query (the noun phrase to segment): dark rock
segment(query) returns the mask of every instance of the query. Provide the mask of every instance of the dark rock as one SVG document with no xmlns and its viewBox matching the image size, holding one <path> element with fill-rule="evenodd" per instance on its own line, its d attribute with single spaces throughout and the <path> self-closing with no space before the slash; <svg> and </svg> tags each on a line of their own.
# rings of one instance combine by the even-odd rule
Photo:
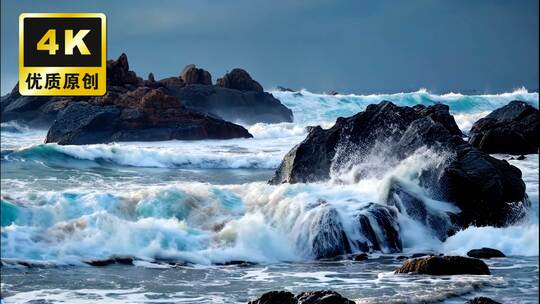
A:
<svg viewBox="0 0 540 304">
<path fill-rule="evenodd" d="M 186 110 L 182 108 L 179 99 L 166 94 L 160 89 L 153 89 L 142 87 L 114 99 L 115 105 L 105 106 L 98 106 L 83 102 L 72 103 L 60 113 L 58 118 L 50 128 L 46 138 L 46 142 L 56 142 L 63 145 L 68 144 L 86 144 L 105 143 L 117 141 L 155 141 L 177 139 L 212 139 L 247 138 L 251 136 L 245 128 L 231 123 Z"/>
<path fill-rule="evenodd" d="M 397 225 L 397 213 L 392 209 L 379 204 L 371 203 L 359 210 L 358 220 L 360 233 L 364 236 L 366 240 L 357 244 L 360 249 L 366 252 L 375 250 L 389 253 L 402 252 L 402 242 L 399 233 L 399 228 Z"/>
<path fill-rule="evenodd" d="M 117 105 L 127 94 L 140 88 L 161 89 L 164 94 L 179 98 L 182 102 L 185 109 L 194 112 L 219 120 L 239 121 L 251 124 L 262 122 L 268 123 L 287 122 L 292 122 L 292 112 L 270 94 L 262 92 L 262 88 L 256 91 L 241 91 L 212 85 L 210 74 L 206 71 L 190 65 L 185 69 L 180 77 L 170 77 L 156 81 L 151 73 L 147 80 L 143 80 L 130 70 L 127 56 L 123 54 L 116 60 L 108 60 L 107 65 L 107 92 L 104 96 L 94 97 L 81 96 L 73 97 L 21 96 L 16 85 L 11 93 L 1 97 L 1 116 L 2 122 L 17 120 L 33 128 L 49 128 L 61 112 L 71 103 L 84 102 L 100 106 L 106 106 Z M 238 80 L 242 80 L 248 83 L 248 79 L 232 77 Z"/>
<path fill-rule="evenodd" d="M 469 142 L 474 146 L 487 153 L 494 153 L 523 154 L 538 153 L 540 139 L 539 129 L 538 110 L 530 105 L 522 101 L 512 101 L 509 104 L 494 111 L 487 116 L 474 123 L 469 134 L 470 138 Z"/>
<path fill-rule="evenodd" d="M 415 258 L 427 256 L 435 256 L 435 254 L 433 253 L 428 253 L 423 252 L 419 253 L 413 253 L 411 256 L 411 258 Z"/>
<path fill-rule="evenodd" d="M 386 154 L 394 160 L 401 160 L 415 153 L 420 147 L 427 147 L 438 153 L 448 155 L 445 163 L 433 168 L 425 169 L 419 178 L 422 187 L 428 189 L 434 199 L 452 202 L 462 210 L 453 220 L 458 227 L 465 227 L 472 224 L 480 226 L 486 225 L 503 226 L 516 221 L 524 216 L 530 203 L 525 192 L 525 185 L 521 177 L 521 171 L 504 160 L 498 160 L 473 147 L 462 139 L 462 135 L 446 105 L 399 107 L 388 101 L 384 101 L 376 105 L 369 105 L 366 110 L 348 118 L 338 118 L 334 126 L 326 130 L 319 127 L 312 128 L 304 141 L 293 148 L 284 158 L 270 183 L 275 184 L 284 183 L 315 182 L 329 179 L 331 166 L 334 169 L 345 168 L 359 162 L 374 153 L 379 146 L 384 146 Z M 420 208 L 416 208 L 417 216 L 421 219 L 424 211 Z M 357 179 L 370 172 L 359 171 Z M 410 204 L 417 204 L 412 197 Z"/>
<path fill-rule="evenodd" d="M 222 78 L 217 80 L 217 85 L 221 87 L 243 91 L 248 91 L 263 92 L 262 86 L 256 81 L 252 79 L 248 72 L 240 68 L 236 68 L 229 72 L 225 74 Z"/>
<path fill-rule="evenodd" d="M 155 79 L 153 73 L 149 73 L 148 77 L 148 81 L 153 82 L 155 82 Z"/>
<path fill-rule="evenodd" d="M 474 298 L 464 303 L 466 304 L 503 304 L 487 297 L 477 297 L 475 298 Z"/>
<path fill-rule="evenodd" d="M 345 233 L 337 211 L 333 208 L 328 207 L 328 205 L 324 205 L 317 208 L 323 208 L 321 215 L 316 218 L 317 222 L 311 224 L 312 227 L 319 227 L 319 229 L 305 240 L 307 246 L 311 247 L 311 251 L 316 259 L 320 259 L 329 258 L 351 253 L 349 241 Z"/>
<path fill-rule="evenodd" d="M 403 260 L 408 259 L 408 257 L 403 255 L 400 255 L 395 258 L 397 260 Z"/>
<path fill-rule="evenodd" d="M 295 298 L 298 304 L 354 304 L 355 302 L 348 299 L 342 296 L 338 293 L 334 291 L 328 290 L 323 290 L 321 291 L 317 291 L 303 292 L 297 295 Z"/>
<path fill-rule="evenodd" d="M 84 261 L 84 264 L 85 263 L 92 266 L 96 266 L 100 267 L 107 266 L 114 264 L 129 265 L 133 265 L 134 258 L 127 256 L 112 256 L 112 257 L 105 259 Z"/>
<path fill-rule="evenodd" d="M 478 249 L 474 249 L 467 252 L 467 256 L 475 258 L 486 259 L 501 257 L 507 257 L 502 252 L 496 249 L 488 248 L 483 247 L 485 248 Z"/>
<path fill-rule="evenodd" d="M 369 259 L 369 257 L 367 253 L 363 253 L 355 255 L 353 257 L 354 262 L 355 261 L 363 261 Z"/>
<path fill-rule="evenodd" d="M 523 160 L 527 158 L 523 155 L 521 155 L 517 157 L 516 160 Z"/>
<path fill-rule="evenodd" d="M 472 258 L 457 256 L 445 256 L 441 257 L 437 256 L 432 256 L 428 257 L 423 257 L 407 260 L 394 273 L 410 273 L 436 275 L 458 275 L 462 274 L 481 275 L 489 275 L 490 273 L 488 266 L 481 260 Z"/>
<path fill-rule="evenodd" d="M 207 71 L 203 69 L 197 68 L 194 64 L 190 64 L 185 67 L 182 72 L 180 76 L 186 85 L 196 84 L 207 85 L 212 85 L 211 74 Z"/>
<path fill-rule="evenodd" d="M 248 304 L 297 304 L 297 302 L 293 294 L 287 291 L 272 291 L 265 293 L 259 298 L 255 300 L 248 302 Z"/>
<path fill-rule="evenodd" d="M 293 122 L 293 116 L 292 111 L 283 105 L 269 93 L 264 92 L 246 91 L 242 91 L 213 86 L 193 85 L 183 87 L 168 87 L 168 94 L 178 97 L 186 108 L 194 111 L 208 113 L 229 121 L 240 121 L 247 124 L 253 124 L 259 122 L 271 123 L 288 122 Z"/>
<path fill-rule="evenodd" d="M 326 94 L 328 95 L 332 95 L 333 96 L 341 94 L 340 93 L 336 91 L 332 90 Z"/>
<path fill-rule="evenodd" d="M 296 91 L 289 88 L 280 86 L 277 86 L 276 89 L 277 91 L 284 92 L 294 92 Z"/>
<path fill-rule="evenodd" d="M 257 265 L 256 263 L 247 261 L 237 260 L 231 260 L 233 261 L 229 261 L 221 263 L 216 263 L 216 265 L 225 266 L 236 266 L 245 267 Z"/>
</svg>

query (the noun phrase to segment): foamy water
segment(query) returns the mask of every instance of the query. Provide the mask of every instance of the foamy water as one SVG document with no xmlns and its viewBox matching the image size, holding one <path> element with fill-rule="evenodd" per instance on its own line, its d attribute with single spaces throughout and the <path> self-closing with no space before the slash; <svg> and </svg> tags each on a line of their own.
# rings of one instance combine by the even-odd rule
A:
<svg viewBox="0 0 540 304">
<path fill-rule="evenodd" d="M 311 289 L 336 289 L 361 303 L 444 301 L 451 302 L 481 291 L 506 297 L 520 297 L 522 303 L 533 303 L 538 281 L 538 155 L 528 155 L 524 161 L 508 160 L 522 171 L 532 205 L 529 215 L 522 223 L 506 228 L 470 227 L 441 242 L 436 227 L 421 223 L 405 213 L 396 215 L 404 252 L 436 251 L 451 254 L 464 254 L 470 249 L 482 247 L 499 248 L 511 258 L 489 263 L 499 268 L 489 277 L 414 278 L 391 275 L 392 270 L 399 264 L 386 246 L 373 253 L 374 260 L 364 264 L 348 262 L 323 263 L 314 261 L 315 253 L 310 245 L 321 231 L 320 223 L 332 218 L 339 220 L 354 253 L 361 250 L 355 245 L 366 237 L 358 230 L 357 219 L 372 204 L 383 205 L 390 183 L 397 181 L 425 199 L 428 214 L 439 223 L 449 224 L 446 212 L 458 212 L 452 204 L 430 200 L 415 180 L 419 171 L 444 164 L 445 157 L 423 148 L 410 158 L 398 161 L 375 155 L 344 170 L 333 170 L 331 180 L 321 183 L 271 186 L 266 183 L 285 154 L 305 137 L 307 125 L 331 126 L 337 117 L 353 115 L 371 103 L 389 100 L 399 105 L 430 104 L 441 102 L 448 104 L 460 128 L 466 132 L 476 120 L 512 100 L 519 99 L 538 107 L 538 94 L 521 89 L 511 93 L 470 96 L 459 94 L 434 95 L 424 90 L 408 93 L 359 96 L 355 95 L 330 96 L 306 92 L 272 92 L 294 113 L 295 123 L 246 125 L 254 139 L 120 143 L 80 146 L 63 146 L 42 143 L 46 132 L 11 123 L 2 124 L 2 205 L 1 252 L 3 260 L 10 262 L 23 260 L 38 265 L 76 265 L 71 268 L 37 268 L 25 276 L 19 269 L 8 267 L 2 271 L 2 289 L 10 303 L 24 302 L 34 298 L 82 303 L 149 302 L 166 302 L 165 293 L 176 302 L 205 303 L 241 303 L 269 289 L 287 288 L 296 291 Z M 125 266 L 89 271 L 84 261 L 109 257 L 114 255 L 129 255 L 137 258 L 135 271 Z M 261 264 L 251 268 L 210 266 L 230 261 L 247 261 Z M 153 262 L 164 260 L 186 262 L 194 265 L 180 269 Z M 86 289 L 80 290 L 62 275 L 86 282 Z M 141 283 L 155 274 L 160 284 Z M 521 295 L 512 291 L 517 286 L 530 289 Z M 360 171 L 373 173 L 360 180 L 355 178 Z M 36 279 L 44 274 L 53 279 L 45 282 Z M 198 293 L 187 288 L 187 284 L 199 286 Z M 251 282 L 255 288 L 246 290 L 246 282 Z M 127 278 L 129 270 L 135 272 L 135 278 Z M 494 155 L 502 159 L 510 159 L 509 155 Z"/>
</svg>

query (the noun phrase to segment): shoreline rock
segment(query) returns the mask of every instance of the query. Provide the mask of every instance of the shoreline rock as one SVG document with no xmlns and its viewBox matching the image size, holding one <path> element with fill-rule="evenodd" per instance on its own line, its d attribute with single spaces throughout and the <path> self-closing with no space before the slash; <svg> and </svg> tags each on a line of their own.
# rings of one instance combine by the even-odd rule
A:
<svg viewBox="0 0 540 304">
<path fill-rule="evenodd" d="M 321 290 L 317 291 L 313 291 L 303 292 L 295 296 L 293 293 L 286 291 L 274 291 L 266 292 L 257 299 L 248 302 L 248 304 L 354 304 L 355 302 L 344 297 L 335 291 L 329 290 Z"/>
<path fill-rule="evenodd" d="M 24 123 L 33 128 L 49 128 L 67 106 L 77 102 L 86 102 L 92 105 L 105 106 L 115 105 L 119 106 L 126 97 L 139 89 L 147 90 L 151 89 L 160 90 L 163 94 L 179 99 L 184 111 L 188 111 L 215 119 L 252 124 L 261 122 L 265 123 L 292 122 L 293 118 L 292 111 L 286 107 L 270 93 L 264 92 L 262 86 L 250 77 L 248 73 L 241 69 L 235 69 L 222 80 L 222 85 L 213 85 L 210 73 L 193 65 L 186 66 L 180 76 L 156 80 L 151 72 L 146 81 L 139 77 L 130 68 L 126 54 L 121 54 L 117 60 L 107 60 L 107 93 L 103 96 L 96 97 L 84 96 L 77 97 L 43 96 L 20 96 L 17 84 L 10 94 L 1 97 L 1 122 L 18 121 Z"/>
<path fill-rule="evenodd" d="M 503 304 L 490 298 L 486 297 L 476 297 L 464 303 L 467 304 Z"/>
<path fill-rule="evenodd" d="M 502 252 L 496 249 L 488 248 L 484 247 L 480 249 L 474 249 L 467 252 L 467 256 L 475 258 L 484 259 L 497 258 L 502 257 L 506 257 L 506 255 Z"/>
<path fill-rule="evenodd" d="M 508 104 L 491 112 L 490 114 L 474 123 L 470 131 L 470 137 L 469 142 L 475 147 L 487 153 L 504 153 L 517 155 L 528 154 L 537 154 L 540 146 L 539 131 L 539 110 L 522 101 L 513 100 Z"/>
<path fill-rule="evenodd" d="M 408 273 L 417 274 L 440 275 L 459 275 L 463 274 L 478 275 L 490 275 L 490 271 L 487 265 L 481 260 L 473 258 L 457 256 L 430 256 L 428 257 L 423 257 L 406 260 L 399 268 L 395 270 L 395 274 L 404 274 Z"/>
<path fill-rule="evenodd" d="M 427 147 L 436 153 L 447 156 L 444 164 L 424 170 L 419 177 L 420 186 L 428 189 L 433 199 L 451 202 L 455 204 L 461 211 L 451 217 L 456 228 L 477 225 L 503 226 L 516 222 L 524 216 L 530 203 L 525 192 L 525 185 L 521 177 L 521 171 L 504 160 L 499 160 L 473 147 L 462 139 L 462 134 L 450 113 L 448 106 L 440 104 L 427 107 L 420 105 L 412 107 L 399 107 L 388 101 L 384 101 L 378 104 L 369 105 L 366 110 L 347 118 L 338 118 L 334 126 L 326 130 L 319 127 L 312 127 L 306 138 L 285 155 L 269 184 L 292 183 L 305 183 L 329 180 L 331 170 L 338 170 L 359 162 L 373 154 L 379 155 L 383 153 L 394 160 L 400 161 L 417 152 L 418 148 Z M 408 200 L 411 205 L 423 204 L 415 201 L 415 195 L 406 193 L 406 188 L 393 193 L 404 199 Z M 445 226 L 443 231 L 436 231 L 441 239 L 455 232 L 455 227 Z M 436 229 L 442 221 L 430 216 L 433 221 L 429 226 Z M 422 211 L 418 209 L 417 219 L 423 219 Z M 359 171 L 356 178 L 362 178 L 363 172 Z M 376 150 L 382 147 L 383 151 Z"/>
</svg>

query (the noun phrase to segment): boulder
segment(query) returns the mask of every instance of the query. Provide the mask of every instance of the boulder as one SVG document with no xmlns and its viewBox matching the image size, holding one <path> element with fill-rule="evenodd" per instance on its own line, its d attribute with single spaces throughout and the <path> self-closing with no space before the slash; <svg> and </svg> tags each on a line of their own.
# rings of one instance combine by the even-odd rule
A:
<svg viewBox="0 0 540 304">
<path fill-rule="evenodd" d="M 183 70 L 180 77 L 186 85 L 196 84 L 207 85 L 212 85 L 211 74 L 207 71 L 203 69 L 198 68 L 193 64 L 188 64 Z"/>
<path fill-rule="evenodd" d="M 297 304 L 297 302 L 292 293 L 287 291 L 271 291 L 265 293 L 259 298 L 255 300 L 248 302 L 248 304 Z"/>
<path fill-rule="evenodd" d="M 486 259 L 501 257 L 506 257 L 505 254 L 498 250 L 497 249 L 487 248 L 483 247 L 485 248 L 478 249 L 474 249 L 467 252 L 467 256 L 475 258 Z"/>
<path fill-rule="evenodd" d="M 469 142 L 475 147 L 487 153 L 505 153 L 518 155 L 523 154 L 538 153 L 540 140 L 539 127 L 539 110 L 522 101 L 513 101 L 508 104 L 494 111 L 487 116 L 474 123 L 469 134 L 470 137 Z"/>
<path fill-rule="evenodd" d="M 417 274 L 440 275 L 462 275 L 466 274 L 475 275 L 491 275 L 488 266 L 481 260 L 472 258 L 457 256 L 431 256 L 427 257 L 423 257 L 411 259 L 404 262 L 394 273 L 410 273 Z"/>
<path fill-rule="evenodd" d="M 221 87 L 226 88 L 233 89 L 241 91 L 246 91 L 263 92 L 262 86 L 256 81 L 252 79 L 248 72 L 240 68 L 236 68 L 231 71 L 227 73 L 221 78 L 217 80 L 217 85 Z"/>
<path fill-rule="evenodd" d="M 475 298 L 474 298 L 464 303 L 467 304 L 501 304 L 501 303 L 491 299 L 492 298 L 484 297 L 477 297 Z"/>
<path fill-rule="evenodd" d="M 129 65 L 127 55 L 124 53 L 122 53 L 117 60 L 107 60 L 107 86 L 113 86 L 136 85 L 139 83 L 139 79 L 135 73 L 129 69 Z"/>
<path fill-rule="evenodd" d="M 320 290 L 322 291 L 317 291 L 303 292 L 297 295 L 295 298 L 298 304 L 354 304 L 355 302 L 346 298 L 342 296 L 338 293 L 334 291 L 328 290 Z"/>
<path fill-rule="evenodd" d="M 306 138 L 286 154 L 270 182 L 272 184 L 308 182 L 315 182 L 329 179 L 331 170 L 337 170 L 361 162 L 373 153 L 380 154 L 377 148 L 384 147 L 384 154 L 394 160 L 401 160 L 414 154 L 418 149 L 426 147 L 441 155 L 445 155 L 446 161 L 441 166 L 425 169 L 419 177 L 420 186 L 428 190 L 433 199 L 451 202 L 462 210 L 453 220 L 458 227 L 465 227 L 469 225 L 484 225 L 503 226 L 523 218 L 530 203 L 525 192 L 525 185 L 521 177 L 521 171 L 504 160 L 499 160 L 473 147 L 462 139 L 462 134 L 450 113 L 448 106 L 440 104 L 429 106 L 399 107 L 388 101 L 384 101 L 378 104 L 369 105 L 366 110 L 348 118 L 338 118 L 334 126 L 326 130 L 319 127 L 311 128 Z M 417 217 L 423 217 L 425 212 L 420 208 L 416 208 Z M 363 175 L 371 173 L 359 170 L 356 178 L 360 179 Z M 410 204 L 416 204 L 414 197 L 410 197 Z"/>
<path fill-rule="evenodd" d="M 397 222 L 397 213 L 392 209 L 379 204 L 371 203 L 359 210 L 358 219 L 358 228 L 360 233 L 364 239 L 357 241 L 357 246 L 362 252 L 381 251 L 388 253 L 402 252 L 402 242 L 399 233 L 399 228 Z"/>
<path fill-rule="evenodd" d="M 356 303 L 342 296 L 337 292 L 329 290 L 322 290 L 320 291 L 315 291 L 303 292 L 295 296 L 291 293 L 286 291 L 275 291 L 267 292 L 257 299 L 249 302 L 249 304 L 352 304 Z"/>
</svg>

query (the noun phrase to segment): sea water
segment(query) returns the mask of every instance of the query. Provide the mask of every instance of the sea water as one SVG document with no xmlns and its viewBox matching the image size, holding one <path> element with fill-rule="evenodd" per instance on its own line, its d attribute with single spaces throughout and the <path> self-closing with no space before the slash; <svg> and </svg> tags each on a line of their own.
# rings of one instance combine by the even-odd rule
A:
<svg viewBox="0 0 540 304">
<path fill-rule="evenodd" d="M 360 239 L 354 220 L 361 209 L 371 203 L 382 204 L 390 181 L 397 179 L 416 192 L 415 172 L 444 161 L 444 157 L 424 148 L 405 160 L 394 161 L 377 154 L 345 171 L 333 170 L 331 180 L 314 184 L 276 185 L 267 184 L 285 154 L 306 137 L 306 126 L 317 125 L 330 128 L 337 117 L 353 115 L 372 103 L 389 100 L 399 105 L 432 104 L 439 102 L 449 105 L 458 125 L 466 134 L 475 121 L 512 100 L 523 100 L 538 108 L 538 94 L 521 90 L 495 95 L 432 94 L 424 90 L 408 93 L 369 95 L 324 95 L 307 92 L 271 92 L 294 112 L 294 123 L 244 125 L 255 137 L 251 139 L 119 143 L 81 146 L 63 146 L 42 143 L 47 131 L 30 129 L 17 123 L 3 123 L 1 136 L 2 188 L 1 215 L 2 296 L 6 303 L 23 303 L 37 300 L 46 303 L 244 303 L 270 290 L 285 289 L 294 292 L 331 288 L 359 303 L 398 303 L 443 301 L 449 303 L 461 303 L 474 296 L 487 295 L 505 303 L 536 303 L 538 294 L 538 155 L 527 155 L 525 160 L 514 160 L 508 155 L 496 155 L 521 169 L 532 206 L 526 219 L 510 228 L 470 227 L 443 241 L 436 237 L 436 231 L 402 214 L 397 217 L 405 253 L 432 252 L 463 255 L 472 248 L 490 247 L 502 250 L 508 258 L 487 260 L 492 276 L 459 276 L 443 277 L 395 275 L 392 271 L 402 263 L 386 250 L 371 253 L 368 261 L 316 261 L 308 244 L 321 228 L 316 225 L 328 210 L 318 205 L 321 200 L 336 211 L 349 239 Z M 119 265 L 92 268 L 84 262 L 112 256 L 136 257 L 135 266 Z M 439 202 L 427 206 L 434 215 L 457 211 L 453 205 Z M 360 180 L 355 179 L 355 170 L 370 171 Z M 244 261 L 241 265 L 218 266 L 231 261 Z"/>
</svg>

